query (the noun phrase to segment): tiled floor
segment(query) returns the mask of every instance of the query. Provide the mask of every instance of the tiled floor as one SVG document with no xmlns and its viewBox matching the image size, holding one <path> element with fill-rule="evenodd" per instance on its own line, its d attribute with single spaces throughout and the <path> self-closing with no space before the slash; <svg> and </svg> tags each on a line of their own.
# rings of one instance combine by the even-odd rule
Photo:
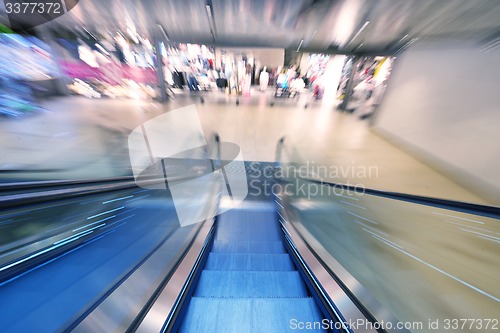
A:
<svg viewBox="0 0 500 333">
<path fill-rule="evenodd" d="M 257 93 L 251 97 L 240 97 L 240 104 L 236 105 L 236 97 L 217 93 L 204 93 L 205 102 L 201 104 L 200 97 L 181 96 L 164 105 L 153 102 L 124 99 L 120 100 L 92 100 L 82 97 L 69 97 L 54 99 L 43 103 L 46 112 L 22 118 L 0 120 L 0 177 L 13 179 L 94 178 L 109 177 L 131 173 L 127 145 L 128 134 L 143 122 L 167 111 L 195 103 L 205 132 L 218 131 L 223 141 L 235 142 L 241 147 L 245 160 L 274 161 L 276 144 L 280 137 L 287 136 L 287 142 L 297 148 L 292 158 L 301 161 L 320 173 L 327 170 L 323 177 L 338 182 L 347 182 L 380 189 L 473 202 L 486 203 L 482 199 L 383 139 L 373 132 L 366 121 L 360 121 L 356 115 L 340 113 L 333 106 L 311 100 L 307 95 L 298 100 L 274 100 L 275 105 L 270 107 L 272 92 L 265 94 Z M 318 166 L 329 166 L 325 170 Z"/>
</svg>

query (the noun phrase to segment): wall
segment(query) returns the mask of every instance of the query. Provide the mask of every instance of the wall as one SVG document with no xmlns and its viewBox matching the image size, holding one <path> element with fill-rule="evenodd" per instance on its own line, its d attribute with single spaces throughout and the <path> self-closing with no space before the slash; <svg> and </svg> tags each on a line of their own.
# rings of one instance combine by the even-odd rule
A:
<svg viewBox="0 0 500 333">
<path fill-rule="evenodd" d="M 220 63 L 220 51 L 223 50 L 229 53 L 239 54 L 244 53 L 249 57 L 253 57 L 256 62 L 256 67 L 259 68 L 266 66 L 269 68 L 273 68 L 282 67 L 284 63 L 284 49 L 270 48 L 254 48 L 250 49 L 236 48 L 216 48 L 216 57 L 218 62 Z"/>
<path fill-rule="evenodd" d="M 397 58 L 385 97 L 374 121 L 375 130 L 382 134 L 392 142 L 405 148 L 430 165 L 469 189 L 491 202 L 500 203 L 500 49 L 489 51 L 481 51 L 478 46 L 470 43 L 434 42 L 417 44 L 410 48 Z"/>
<path fill-rule="evenodd" d="M 253 49 L 247 50 L 254 55 L 253 56 L 257 63 L 261 66 L 266 66 L 269 68 L 273 68 L 282 67 L 284 63 L 284 49 L 274 49 L 268 48 L 270 49 Z"/>
</svg>

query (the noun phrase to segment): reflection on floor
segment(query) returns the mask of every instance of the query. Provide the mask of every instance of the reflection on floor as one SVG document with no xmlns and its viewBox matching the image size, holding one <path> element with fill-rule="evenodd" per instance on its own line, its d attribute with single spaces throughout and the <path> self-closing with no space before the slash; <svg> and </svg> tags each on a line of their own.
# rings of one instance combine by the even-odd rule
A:
<svg viewBox="0 0 500 333">
<path fill-rule="evenodd" d="M 286 134 L 299 148 L 301 161 L 313 165 L 324 165 L 335 168 L 325 177 L 337 181 L 394 191 L 481 203 L 485 201 L 381 138 L 372 132 L 366 121 L 360 121 L 356 115 L 340 113 L 331 105 L 313 100 L 304 94 L 299 100 L 274 100 L 275 105 L 271 107 L 272 93 L 257 93 L 250 97 L 240 97 L 238 106 L 235 97 L 216 92 L 193 96 L 181 96 L 164 105 L 154 102 L 121 99 L 93 100 L 80 97 L 68 97 L 55 99 L 42 103 L 46 111 L 29 117 L 13 119 L 2 119 L 0 123 L 0 157 L 0 177 L 4 179 L 53 179 L 109 177 L 131 173 L 127 145 L 128 134 L 143 122 L 167 111 L 195 103 L 205 132 L 217 131 L 223 140 L 236 143 L 241 147 L 245 160 L 273 161 L 275 157 L 275 146 L 279 138 Z M 202 104 L 200 96 L 205 97 Z"/>
</svg>

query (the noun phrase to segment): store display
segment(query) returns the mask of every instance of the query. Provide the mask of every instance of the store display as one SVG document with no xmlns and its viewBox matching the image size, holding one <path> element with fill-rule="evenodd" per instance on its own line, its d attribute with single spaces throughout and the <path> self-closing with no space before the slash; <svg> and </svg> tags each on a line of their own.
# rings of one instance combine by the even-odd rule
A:
<svg viewBox="0 0 500 333">
<path fill-rule="evenodd" d="M 308 86 L 314 89 L 314 86 L 319 84 L 322 90 L 325 88 L 321 86 L 322 82 L 321 79 L 325 71 L 327 63 L 330 59 L 330 55 L 318 54 L 310 54 L 308 60 L 307 65 L 307 69 L 305 74 L 305 78 L 307 79 Z"/>
<path fill-rule="evenodd" d="M 2 56 L 0 63 L 0 73 L 4 77 L 13 78 L 28 81 L 35 81 L 55 77 L 57 72 L 54 63 L 50 54 L 50 47 L 36 38 L 31 36 L 25 37 L 15 34 L 8 34 L 2 33 L 0 36 L 0 53 Z"/>
<path fill-rule="evenodd" d="M 177 45 L 171 45 L 162 48 L 161 53 L 164 67 L 164 71 L 167 83 L 171 88 L 182 89 L 186 88 L 192 91 L 207 91 L 217 86 L 215 81 L 218 77 L 214 69 L 214 50 L 204 45 L 190 44 L 179 44 Z"/>
<path fill-rule="evenodd" d="M 387 57 L 363 57 L 357 60 L 353 57 L 349 57 L 345 62 L 342 79 L 337 94 L 340 99 L 346 98 L 347 90 L 349 85 L 348 81 L 351 76 L 351 71 L 354 71 L 352 86 L 352 90 L 349 97 L 349 101 L 346 107 L 347 111 L 358 114 L 360 118 L 364 119 L 370 116 L 379 105 L 385 91 L 386 82 L 390 74 L 393 58 Z"/>
<path fill-rule="evenodd" d="M 52 92 L 46 91 L 53 87 L 49 84 L 43 84 L 43 81 L 48 81 L 53 80 L 56 76 L 56 72 L 54 63 L 50 54 L 50 47 L 34 37 L 26 37 L 11 33 L 0 33 L 0 53 L 3 57 L 0 61 L 0 115 L 18 116 L 41 109 L 36 104 L 36 94 L 41 95 Z"/>
<path fill-rule="evenodd" d="M 158 79 L 154 64 L 154 50 L 148 39 L 135 34 L 135 40 L 131 40 L 119 32 L 114 35 L 107 34 L 98 40 L 80 37 L 71 39 L 65 38 L 57 38 L 58 45 L 62 48 L 61 53 L 65 56 L 59 60 L 61 69 L 65 75 L 73 80 L 68 89 L 73 93 L 93 98 L 109 97 L 114 98 L 120 97 L 133 98 L 154 98 L 157 94 L 154 90 L 158 83 Z"/>
</svg>

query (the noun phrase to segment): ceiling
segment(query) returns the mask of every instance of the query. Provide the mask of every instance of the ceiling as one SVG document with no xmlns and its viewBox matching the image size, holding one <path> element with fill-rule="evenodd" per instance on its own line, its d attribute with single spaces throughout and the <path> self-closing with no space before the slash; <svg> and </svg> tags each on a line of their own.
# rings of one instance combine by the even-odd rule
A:
<svg viewBox="0 0 500 333">
<path fill-rule="evenodd" d="M 156 34 L 173 42 L 186 42 L 225 46 L 252 47 L 274 47 L 315 51 L 326 51 L 343 53 L 364 52 L 393 52 L 419 38 L 466 37 L 481 40 L 497 36 L 500 30 L 500 0 L 495 0 L 82 0 L 67 14 L 46 25 L 60 29 L 64 28 L 71 29 L 84 26 L 87 30 L 102 33 L 116 30 L 125 31 L 129 28 L 143 35 Z M 164 29 L 164 35 L 159 25 Z"/>
</svg>

